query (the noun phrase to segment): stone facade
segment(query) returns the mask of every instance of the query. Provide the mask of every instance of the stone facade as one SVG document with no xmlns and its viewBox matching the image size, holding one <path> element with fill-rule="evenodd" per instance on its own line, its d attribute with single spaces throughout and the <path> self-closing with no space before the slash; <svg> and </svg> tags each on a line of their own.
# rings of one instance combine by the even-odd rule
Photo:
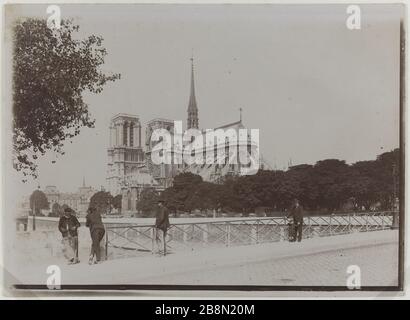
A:
<svg viewBox="0 0 410 320">
<path fill-rule="evenodd" d="M 85 185 L 85 181 L 83 181 L 83 186 L 79 187 L 77 191 L 72 193 L 63 192 L 59 192 L 56 186 L 46 186 L 44 192 L 46 196 L 49 203 L 49 211 L 51 211 L 54 203 L 58 203 L 60 206 L 67 205 L 72 209 L 80 216 L 85 216 L 90 203 L 91 198 L 97 191 L 93 187 Z"/>
<path fill-rule="evenodd" d="M 180 172 L 189 172 L 200 175 L 206 181 L 218 182 L 226 175 L 240 175 L 245 166 L 238 164 L 199 164 L 187 165 L 182 163 L 156 164 L 152 161 L 152 150 L 157 142 L 152 142 L 151 136 L 155 129 L 164 129 L 170 132 L 173 140 L 174 124 L 173 120 L 157 118 L 148 122 L 145 129 L 145 145 L 143 150 L 141 143 L 141 127 L 139 118 L 134 115 L 118 114 L 111 119 L 110 128 L 110 139 L 108 153 L 107 184 L 109 192 L 113 195 L 122 194 L 122 213 L 131 213 L 136 211 L 136 205 L 143 187 L 153 187 L 159 192 L 172 185 L 173 178 Z M 190 93 L 187 111 L 187 129 L 199 129 L 198 107 L 195 94 L 194 71 L 193 59 L 191 59 L 191 82 Z M 223 130 L 233 129 L 237 134 L 240 129 L 245 128 L 242 123 L 242 115 L 240 120 L 236 122 L 217 128 Z M 209 150 L 215 160 L 219 149 L 226 149 L 226 143 L 212 145 L 210 150 L 205 147 L 202 151 L 205 155 Z M 257 147 L 245 139 L 246 141 L 236 141 L 237 148 L 243 143 L 247 144 L 247 150 Z M 173 160 L 175 150 L 171 149 L 168 154 Z M 207 132 L 201 131 L 204 137 Z"/>
<path fill-rule="evenodd" d="M 138 168 L 144 164 L 144 154 L 141 143 L 141 125 L 138 117 L 133 115 L 122 114 L 118 114 L 111 119 L 110 128 L 110 138 L 108 151 L 107 179 L 108 191 L 113 195 L 121 194 L 121 186 L 124 182 L 125 176 L 137 172 Z"/>
</svg>

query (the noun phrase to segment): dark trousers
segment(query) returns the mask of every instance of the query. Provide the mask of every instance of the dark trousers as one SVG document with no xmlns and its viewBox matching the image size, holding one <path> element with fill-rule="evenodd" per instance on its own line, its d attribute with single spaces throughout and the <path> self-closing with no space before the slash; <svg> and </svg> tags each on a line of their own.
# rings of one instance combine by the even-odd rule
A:
<svg viewBox="0 0 410 320">
<path fill-rule="evenodd" d="M 70 237 L 70 244 L 72 248 L 75 253 L 75 256 L 78 260 L 78 236 L 74 236 Z"/>
<path fill-rule="evenodd" d="M 154 237 L 157 248 L 157 250 L 156 250 L 158 253 L 163 252 L 164 255 L 166 255 L 166 235 L 167 231 L 166 229 L 164 230 L 159 228 L 155 228 L 154 231 L 155 232 Z M 154 246 L 153 247 L 154 249 Z"/>
<path fill-rule="evenodd" d="M 294 239 L 300 242 L 302 240 L 302 236 L 303 222 L 296 222 L 295 220 L 294 225 Z"/>
<path fill-rule="evenodd" d="M 105 230 L 101 228 L 97 228 L 99 229 L 95 229 L 91 232 L 92 244 L 90 256 L 94 256 L 95 254 L 97 262 L 98 261 L 100 261 L 101 257 L 100 247 L 100 243 L 104 236 L 105 232 Z"/>
</svg>

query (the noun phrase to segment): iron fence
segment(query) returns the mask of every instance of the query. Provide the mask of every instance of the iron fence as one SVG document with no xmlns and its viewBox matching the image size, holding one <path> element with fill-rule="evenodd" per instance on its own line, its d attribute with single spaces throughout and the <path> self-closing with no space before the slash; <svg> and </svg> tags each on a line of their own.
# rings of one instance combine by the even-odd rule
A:
<svg viewBox="0 0 410 320">
<path fill-rule="evenodd" d="M 181 250 L 194 250 L 206 247 L 212 247 L 246 245 L 270 242 L 289 241 L 289 228 L 293 219 L 286 217 L 264 217 L 262 218 L 253 218 L 231 219 L 194 222 L 182 222 L 172 223 L 167 233 L 165 241 L 167 252 L 173 252 Z M 383 212 L 349 213 L 324 216 L 310 216 L 304 218 L 303 231 L 303 238 L 321 237 L 351 233 L 391 229 L 393 222 L 394 211 L 387 211 Z M 106 225 L 106 237 L 105 246 L 107 258 L 113 258 L 135 256 L 136 252 L 147 253 L 157 251 L 155 228 L 153 224 L 119 224 Z"/>
</svg>

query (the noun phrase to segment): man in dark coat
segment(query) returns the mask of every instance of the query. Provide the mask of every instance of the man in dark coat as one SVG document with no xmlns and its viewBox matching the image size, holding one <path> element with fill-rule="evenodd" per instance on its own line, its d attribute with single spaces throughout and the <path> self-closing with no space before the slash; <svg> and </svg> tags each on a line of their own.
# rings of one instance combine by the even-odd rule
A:
<svg viewBox="0 0 410 320">
<path fill-rule="evenodd" d="M 87 211 L 88 213 L 86 217 L 86 226 L 90 229 L 90 233 L 92 241 L 92 243 L 89 260 L 89 264 L 98 264 L 101 260 L 100 243 L 104 236 L 105 230 L 100 213 L 94 207 L 90 207 Z M 93 259 L 96 258 L 96 260 Z"/>
<path fill-rule="evenodd" d="M 170 226 L 169 217 L 169 213 L 168 209 L 164 206 L 164 201 L 159 199 L 156 213 L 155 230 L 155 240 L 158 248 L 158 252 L 161 253 L 161 248 L 163 248 L 163 254 L 166 255 L 166 242 L 165 240 L 167 231 Z M 162 246 L 161 244 L 162 241 Z"/>
<path fill-rule="evenodd" d="M 68 208 L 64 208 L 64 214 L 60 218 L 58 228 L 62 235 L 64 245 L 68 244 L 72 249 L 74 253 L 74 257 L 69 256 L 68 258 L 70 264 L 80 263 L 78 256 L 78 233 L 77 229 L 81 226 L 78 220 L 72 213 L 72 209 Z"/>
<path fill-rule="evenodd" d="M 293 225 L 294 229 L 293 238 L 291 241 L 296 241 L 296 238 L 299 243 L 302 239 L 303 220 L 304 210 L 298 199 L 294 199 L 294 204 L 291 209 L 290 215 L 293 219 Z"/>
</svg>

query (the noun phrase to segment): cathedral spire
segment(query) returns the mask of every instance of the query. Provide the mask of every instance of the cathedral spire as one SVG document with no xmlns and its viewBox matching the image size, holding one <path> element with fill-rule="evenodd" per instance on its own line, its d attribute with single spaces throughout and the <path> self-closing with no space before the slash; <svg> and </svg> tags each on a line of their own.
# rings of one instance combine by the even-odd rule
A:
<svg viewBox="0 0 410 320">
<path fill-rule="evenodd" d="M 188 113 L 187 125 L 187 129 L 194 128 L 198 129 L 199 123 L 198 115 L 198 111 L 195 94 L 194 72 L 194 68 L 193 55 L 190 60 L 191 60 L 191 82 L 190 95 L 187 113 Z"/>
</svg>

